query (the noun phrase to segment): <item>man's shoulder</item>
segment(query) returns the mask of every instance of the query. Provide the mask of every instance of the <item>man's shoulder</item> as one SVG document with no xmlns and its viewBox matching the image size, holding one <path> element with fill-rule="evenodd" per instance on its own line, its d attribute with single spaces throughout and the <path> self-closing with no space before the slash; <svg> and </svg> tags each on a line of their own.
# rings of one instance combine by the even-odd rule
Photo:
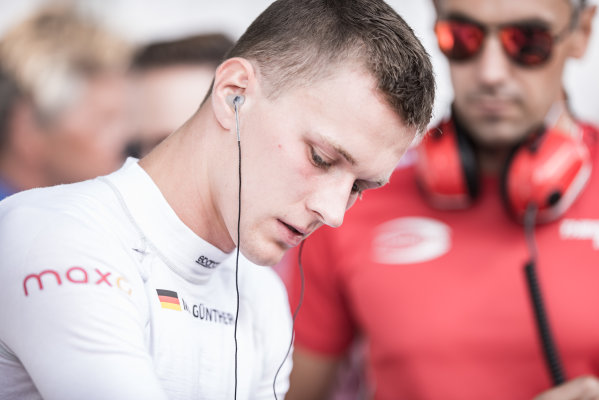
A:
<svg viewBox="0 0 599 400">
<path fill-rule="evenodd" d="M 55 218 L 59 216 L 74 219 L 83 219 L 91 217 L 102 219 L 103 214 L 111 212 L 118 203 L 114 195 L 107 185 L 97 179 L 68 184 L 27 190 L 17 193 L 0 202 L 0 226 L 12 223 L 17 223 L 21 226 L 27 226 L 29 222 L 39 225 L 44 223 L 49 218 Z"/>
<path fill-rule="evenodd" d="M 30 190 L 12 196 L 0 205 L 0 283 L 4 289 L 26 297 L 31 293 L 44 292 L 47 299 L 52 293 L 59 295 L 82 287 L 99 289 L 114 288 L 114 292 L 128 295 L 137 277 L 133 252 L 126 252 L 130 236 L 129 231 L 123 229 L 127 221 L 119 215 L 118 201 L 110 199 L 111 190 L 99 180 L 93 180 L 74 184 Z"/>
<path fill-rule="evenodd" d="M 3 200 L 0 204 L 0 215 L 2 216 L 17 211 L 21 211 L 26 209 L 41 214 L 52 214 L 76 211 L 78 208 L 82 210 L 84 209 L 81 205 L 105 204 L 110 194 L 107 186 L 97 179 L 79 182 L 39 188 L 35 188 L 16 193 Z"/>
<path fill-rule="evenodd" d="M 114 196 L 108 187 L 97 179 L 72 184 L 28 190 L 11 196 L 0 203 L 0 248 L 1 252 L 23 253 L 30 252 L 34 249 L 47 249 L 49 254 L 59 253 L 61 248 L 66 252 L 73 253 L 79 249 L 93 251 L 108 247 L 114 240 L 121 224 L 125 219 L 120 215 L 121 211 Z"/>
</svg>

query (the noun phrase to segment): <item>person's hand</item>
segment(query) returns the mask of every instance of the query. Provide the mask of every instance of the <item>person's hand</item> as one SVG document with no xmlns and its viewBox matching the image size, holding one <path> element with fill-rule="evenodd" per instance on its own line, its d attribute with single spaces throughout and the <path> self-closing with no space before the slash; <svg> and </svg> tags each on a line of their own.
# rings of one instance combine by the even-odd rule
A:
<svg viewBox="0 0 599 400">
<path fill-rule="evenodd" d="M 593 376 L 581 376 L 542 393 L 533 399 L 535 400 L 599 400 L 599 379 Z"/>
</svg>

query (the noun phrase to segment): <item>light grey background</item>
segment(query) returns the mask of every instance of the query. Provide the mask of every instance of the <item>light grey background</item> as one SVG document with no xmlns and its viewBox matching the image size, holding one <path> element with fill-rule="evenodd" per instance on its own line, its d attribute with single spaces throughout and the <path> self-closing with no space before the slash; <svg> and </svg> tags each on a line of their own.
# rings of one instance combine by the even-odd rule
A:
<svg viewBox="0 0 599 400">
<path fill-rule="evenodd" d="M 214 31 L 222 31 L 236 39 L 259 13 L 269 5 L 272 0 L 75 0 L 76 5 L 84 12 L 95 17 L 122 35 L 134 44 L 141 44 L 149 40 L 173 38 L 187 34 Z M 587 56 L 582 60 L 572 60 L 567 67 L 565 84 L 571 99 L 571 105 L 580 118 L 599 124 L 599 14 L 595 19 L 595 28 Z M 431 55 L 437 76 L 438 93 L 433 123 L 445 115 L 452 97 L 446 62 L 438 50 L 432 31 L 434 16 L 431 0 L 388 0 L 388 3 L 398 11 L 412 27 Z M 0 0 L 0 37 L 9 26 L 46 0 Z"/>
</svg>

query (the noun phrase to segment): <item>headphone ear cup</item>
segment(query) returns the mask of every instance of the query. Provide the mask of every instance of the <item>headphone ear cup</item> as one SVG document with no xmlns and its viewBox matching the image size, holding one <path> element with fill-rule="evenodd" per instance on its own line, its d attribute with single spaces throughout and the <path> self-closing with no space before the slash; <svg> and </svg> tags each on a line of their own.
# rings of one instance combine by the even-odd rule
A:
<svg viewBox="0 0 599 400">
<path fill-rule="evenodd" d="M 418 159 L 417 157 L 416 169 L 419 185 L 428 201 L 436 208 L 445 209 L 462 209 L 468 207 L 478 194 L 478 169 L 474 152 L 471 145 L 465 137 L 456 133 L 453 122 L 447 120 L 437 128 L 429 131 L 417 148 Z"/>
<path fill-rule="evenodd" d="M 507 208 L 518 220 L 522 220 L 528 206 L 534 204 L 538 208 L 537 215 L 538 222 L 548 222 L 559 218 L 571 205 L 581 192 L 589 178 L 591 170 L 591 164 L 589 150 L 583 142 L 559 130 L 554 129 L 546 132 L 542 136 L 536 146 L 526 143 L 516 148 L 506 164 L 501 184 L 505 203 Z"/>
</svg>

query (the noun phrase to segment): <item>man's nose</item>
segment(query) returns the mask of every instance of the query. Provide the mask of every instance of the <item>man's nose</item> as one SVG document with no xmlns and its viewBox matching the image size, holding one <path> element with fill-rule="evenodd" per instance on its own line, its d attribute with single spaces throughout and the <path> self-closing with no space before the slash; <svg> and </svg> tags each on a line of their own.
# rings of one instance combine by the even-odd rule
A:
<svg viewBox="0 0 599 400">
<path fill-rule="evenodd" d="M 342 183 L 338 182 L 332 184 L 325 182 L 321 185 L 319 189 L 314 191 L 308 199 L 307 206 L 317 217 L 322 223 L 332 227 L 338 227 L 342 224 L 345 212 L 351 205 L 351 190 L 353 182 L 354 181 Z"/>
<path fill-rule="evenodd" d="M 494 87 L 499 85 L 506 80 L 510 73 L 511 63 L 506 54 L 499 39 L 496 35 L 489 35 L 482 47 L 481 51 L 476 60 L 477 66 L 476 73 L 480 82 L 486 86 Z"/>
</svg>

